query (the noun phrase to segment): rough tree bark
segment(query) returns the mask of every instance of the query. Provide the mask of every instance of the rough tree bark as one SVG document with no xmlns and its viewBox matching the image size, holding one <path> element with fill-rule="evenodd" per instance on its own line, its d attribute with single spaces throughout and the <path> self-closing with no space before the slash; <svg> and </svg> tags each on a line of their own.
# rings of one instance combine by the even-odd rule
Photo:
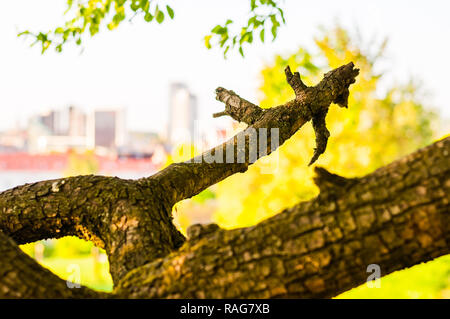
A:
<svg viewBox="0 0 450 319">
<path fill-rule="evenodd" d="M 324 152 L 329 134 L 325 125 L 325 117 L 331 102 L 346 108 L 350 87 L 359 71 L 350 63 L 327 73 L 318 85 L 309 88 L 302 83 L 299 74 L 286 69 L 286 79 L 295 92 L 295 99 L 277 107 L 263 109 L 222 88 L 217 89 L 217 99 L 225 103 L 225 110 L 213 116 L 229 115 L 234 119 L 248 124 L 248 128 L 225 143 L 187 162 L 173 164 L 152 176 L 136 180 L 97 176 L 81 176 L 28 184 L 0 193 L 0 297 L 25 298 L 212 298 L 331 297 L 365 282 L 367 265 L 375 263 L 380 266 L 383 275 L 449 253 L 450 231 L 449 195 L 450 181 L 450 138 L 446 138 L 361 178 L 346 179 L 316 166 L 316 182 L 320 189 L 320 196 L 308 202 L 302 202 L 253 227 L 225 230 L 214 224 L 190 226 L 186 238 L 173 226 L 171 212 L 172 206 L 179 201 L 191 197 L 232 174 L 244 172 L 255 159 L 270 153 L 292 136 L 302 125 L 311 119 L 316 133 L 317 146 L 311 164 Z M 72 234 L 92 242 L 106 250 L 115 287 L 112 294 L 100 293 L 85 287 L 69 289 L 64 281 L 43 268 L 19 249 L 18 245 L 46 238 L 58 238 Z M 248 153 L 251 146 L 250 130 L 277 128 L 276 134 L 271 132 L 254 158 Z"/>
</svg>

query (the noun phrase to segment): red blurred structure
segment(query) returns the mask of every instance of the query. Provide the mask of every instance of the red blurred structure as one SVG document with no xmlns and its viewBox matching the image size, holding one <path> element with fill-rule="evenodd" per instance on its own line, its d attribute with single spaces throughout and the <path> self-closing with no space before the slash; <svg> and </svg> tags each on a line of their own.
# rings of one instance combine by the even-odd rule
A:
<svg viewBox="0 0 450 319">
<path fill-rule="evenodd" d="M 13 170 L 28 171 L 54 171 L 61 172 L 67 168 L 70 154 L 40 154 L 16 153 L 0 153 L 0 171 L 9 171 Z M 152 160 L 152 158 L 116 158 L 100 156 L 96 155 L 95 157 L 99 166 L 99 171 L 102 172 L 138 171 L 147 172 L 157 170 L 158 166 Z"/>
</svg>

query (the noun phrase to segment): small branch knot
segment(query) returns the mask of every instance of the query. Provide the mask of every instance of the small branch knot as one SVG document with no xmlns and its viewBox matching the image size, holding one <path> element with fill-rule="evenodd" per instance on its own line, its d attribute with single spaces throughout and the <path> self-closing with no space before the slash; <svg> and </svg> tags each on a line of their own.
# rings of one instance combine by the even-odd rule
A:
<svg viewBox="0 0 450 319">
<path fill-rule="evenodd" d="M 348 108 L 349 86 L 355 82 L 355 78 L 359 73 L 359 69 L 354 68 L 354 64 L 351 62 L 345 65 L 344 65 L 325 74 L 324 78 L 315 88 L 329 95 L 329 100 L 315 108 L 309 110 L 307 115 L 311 115 L 312 123 L 316 137 L 316 148 L 314 149 L 314 153 L 309 165 L 312 165 L 325 150 L 330 133 L 326 126 L 325 118 L 328 112 L 329 104 L 332 102 L 337 104 L 341 107 Z M 287 68 L 286 75 L 291 71 Z"/>
<path fill-rule="evenodd" d="M 304 91 L 307 87 L 301 80 L 299 72 L 292 73 L 290 68 L 288 65 L 285 69 L 285 71 L 286 79 L 288 83 L 292 88 L 293 89 L 296 96 L 296 98 L 300 96 L 302 91 Z"/>
<path fill-rule="evenodd" d="M 316 176 L 314 177 L 314 181 L 321 191 L 321 192 L 328 191 L 341 191 L 346 189 L 350 186 L 354 184 L 357 180 L 356 178 L 346 178 L 336 174 L 334 174 L 322 167 L 315 167 Z"/>
<path fill-rule="evenodd" d="M 313 127 L 316 137 L 316 148 L 314 149 L 314 153 L 308 165 L 309 166 L 313 164 L 319 157 L 320 155 L 324 153 L 326 149 L 327 143 L 330 133 L 327 128 L 325 118 L 329 109 L 320 112 L 312 115 L 312 123 Z"/>
<path fill-rule="evenodd" d="M 265 111 L 258 106 L 242 98 L 233 91 L 231 90 L 227 90 L 221 87 L 216 89 L 216 99 L 221 102 L 225 103 L 225 110 L 217 113 L 214 113 L 213 116 L 215 118 L 227 115 L 239 122 L 243 122 L 251 125 L 257 121 Z"/>
<path fill-rule="evenodd" d="M 188 240 L 192 242 L 193 241 L 201 239 L 203 237 L 208 234 L 220 229 L 220 228 L 217 224 L 213 223 L 209 224 L 196 224 L 192 225 L 188 228 L 186 232 L 187 234 Z"/>
<path fill-rule="evenodd" d="M 348 108 L 349 86 L 356 82 L 356 77 L 359 73 L 359 69 L 354 67 L 353 61 L 345 65 L 344 65 L 339 68 L 329 72 L 329 73 L 325 74 L 325 77 L 330 76 L 332 77 L 338 74 L 346 74 L 346 77 L 341 77 L 341 81 L 339 81 L 341 88 L 339 91 L 342 93 L 338 94 L 332 102 L 342 107 Z"/>
</svg>

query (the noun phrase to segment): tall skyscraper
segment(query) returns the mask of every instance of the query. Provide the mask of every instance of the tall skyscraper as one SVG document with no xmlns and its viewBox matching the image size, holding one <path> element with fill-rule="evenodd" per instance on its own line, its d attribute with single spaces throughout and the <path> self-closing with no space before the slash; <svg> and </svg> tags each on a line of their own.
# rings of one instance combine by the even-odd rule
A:
<svg viewBox="0 0 450 319">
<path fill-rule="evenodd" d="M 184 83 L 173 83 L 170 85 L 169 100 L 169 110 L 168 133 L 167 135 L 169 143 L 173 146 L 182 143 L 193 143 L 195 122 L 197 119 L 197 100 L 196 96 L 192 94 Z"/>
<path fill-rule="evenodd" d="M 125 143 L 125 135 L 126 137 L 124 111 L 121 109 L 105 109 L 101 110 L 95 110 L 89 119 L 88 124 L 88 143 L 91 148 L 96 147 L 102 147 L 106 149 L 115 150 L 120 147 Z"/>
</svg>

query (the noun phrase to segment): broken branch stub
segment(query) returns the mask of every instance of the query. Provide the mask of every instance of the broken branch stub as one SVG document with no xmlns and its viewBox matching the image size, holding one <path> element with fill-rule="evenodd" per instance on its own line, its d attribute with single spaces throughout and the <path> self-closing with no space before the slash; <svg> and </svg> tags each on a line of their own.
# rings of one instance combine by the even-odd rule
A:
<svg viewBox="0 0 450 319">
<path fill-rule="evenodd" d="M 297 119 L 290 124 L 292 128 L 291 132 L 294 133 L 307 121 L 311 120 L 316 136 L 316 147 L 313 155 L 308 165 L 312 165 L 326 149 L 328 139 L 330 134 L 326 126 L 325 120 L 330 103 L 335 103 L 342 107 L 348 108 L 349 86 L 355 82 L 355 78 L 359 73 L 359 69 L 354 68 L 354 64 L 351 62 L 325 74 L 321 82 L 315 86 L 309 87 L 302 82 L 299 72 L 292 72 L 288 65 L 285 69 L 286 80 L 295 93 L 295 99 L 279 106 L 268 109 L 263 109 L 256 105 L 240 97 L 233 91 L 224 89 L 220 87 L 216 89 L 216 99 L 225 104 L 225 110 L 221 112 L 213 114 L 213 118 L 227 115 L 240 122 L 244 122 L 253 127 L 264 127 L 260 125 L 269 117 L 274 115 L 282 108 L 292 108 L 287 116 L 285 115 L 280 119 L 279 126 L 286 126 L 282 121 L 288 121 L 293 118 Z"/>
</svg>

